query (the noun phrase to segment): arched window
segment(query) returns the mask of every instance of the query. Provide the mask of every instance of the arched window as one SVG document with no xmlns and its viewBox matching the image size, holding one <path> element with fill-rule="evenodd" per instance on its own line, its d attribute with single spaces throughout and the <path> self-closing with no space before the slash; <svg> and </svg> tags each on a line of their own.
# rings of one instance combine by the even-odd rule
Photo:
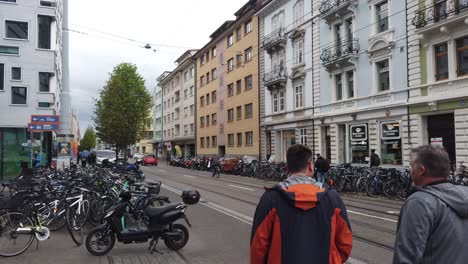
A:
<svg viewBox="0 0 468 264">
<path fill-rule="evenodd" d="M 294 6 L 294 21 L 295 25 L 297 25 L 302 24 L 304 15 L 304 4 L 302 0 L 299 0 Z"/>
</svg>

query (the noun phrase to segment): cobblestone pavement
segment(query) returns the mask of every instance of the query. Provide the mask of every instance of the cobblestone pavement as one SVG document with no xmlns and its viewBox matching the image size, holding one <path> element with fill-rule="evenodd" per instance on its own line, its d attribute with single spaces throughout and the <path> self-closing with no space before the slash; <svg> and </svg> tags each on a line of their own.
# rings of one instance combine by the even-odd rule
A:
<svg viewBox="0 0 468 264">
<path fill-rule="evenodd" d="M 109 261 L 109 264 L 185 264 L 189 263 L 180 256 L 177 252 L 167 250 L 159 249 L 163 254 L 156 252 L 152 254 L 147 253 L 139 254 L 135 252 L 129 254 L 127 253 L 123 254 L 119 254 L 113 255 L 108 257 Z"/>
</svg>

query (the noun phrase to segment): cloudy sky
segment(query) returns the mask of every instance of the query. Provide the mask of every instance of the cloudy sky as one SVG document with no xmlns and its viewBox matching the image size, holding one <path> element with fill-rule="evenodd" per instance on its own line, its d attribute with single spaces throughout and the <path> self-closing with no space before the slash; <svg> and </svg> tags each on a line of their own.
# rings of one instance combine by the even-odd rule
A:
<svg viewBox="0 0 468 264">
<path fill-rule="evenodd" d="M 130 62 L 136 64 L 140 73 L 146 80 L 147 89 L 151 92 L 156 84 L 155 80 L 164 70 L 171 70 L 175 68 L 174 62 L 187 48 L 202 48 L 209 40 L 209 36 L 226 20 L 234 19 L 234 13 L 248 0 L 172 0 L 168 1 L 154 0 L 70 0 L 69 11 L 70 49 L 70 80 L 73 106 L 78 112 L 81 133 L 84 134 L 85 128 L 93 124 L 91 119 L 94 109 L 93 98 L 98 97 L 98 91 L 102 88 L 114 66 L 122 62 Z M 142 48 L 143 44 L 126 40 L 111 35 L 119 36 L 145 43 L 151 43 L 156 52 Z"/>
</svg>

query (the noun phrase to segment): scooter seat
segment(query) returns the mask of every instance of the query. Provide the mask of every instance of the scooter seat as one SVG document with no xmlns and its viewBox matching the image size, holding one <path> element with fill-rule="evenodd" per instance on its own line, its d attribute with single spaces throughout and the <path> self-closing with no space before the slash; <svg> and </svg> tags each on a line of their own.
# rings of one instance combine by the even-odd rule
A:
<svg viewBox="0 0 468 264">
<path fill-rule="evenodd" d="M 181 204 L 176 203 L 172 203 L 164 206 L 153 208 L 155 207 L 147 207 L 145 210 L 145 214 L 151 218 L 158 217 L 162 215 L 167 212 L 175 210 L 176 207 L 180 205 Z"/>
</svg>

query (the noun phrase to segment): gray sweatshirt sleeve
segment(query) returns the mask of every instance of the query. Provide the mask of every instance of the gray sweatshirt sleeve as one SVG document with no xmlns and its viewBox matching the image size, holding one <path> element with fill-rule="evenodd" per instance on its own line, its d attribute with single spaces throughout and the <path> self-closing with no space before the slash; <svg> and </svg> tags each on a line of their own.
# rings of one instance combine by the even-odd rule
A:
<svg viewBox="0 0 468 264">
<path fill-rule="evenodd" d="M 433 213 L 425 202 L 424 200 L 416 199 L 410 199 L 405 204 L 401 211 L 396 238 L 393 261 L 394 264 L 421 263 L 424 253 L 429 234 L 432 229 L 434 220 Z"/>
</svg>

